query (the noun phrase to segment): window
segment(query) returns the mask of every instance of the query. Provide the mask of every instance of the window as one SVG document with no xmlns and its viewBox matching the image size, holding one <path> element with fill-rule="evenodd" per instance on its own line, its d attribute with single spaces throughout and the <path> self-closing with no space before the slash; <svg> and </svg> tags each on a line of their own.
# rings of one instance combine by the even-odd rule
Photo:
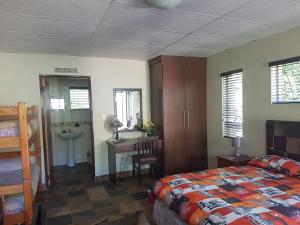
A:
<svg viewBox="0 0 300 225">
<path fill-rule="evenodd" d="M 70 101 L 71 109 L 88 109 L 90 108 L 89 95 L 89 90 L 85 88 L 70 88 Z"/>
<path fill-rule="evenodd" d="M 65 102 L 63 98 L 51 98 L 50 102 L 51 110 L 64 110 L 65 108 Z"/>
<path fill-rule="evenodd" d="M 271 76 L 272 102 L 273 104 L 280 103 L 300 103 L 300 57 L 272 62 L 269 64 L 271 68 Z"/>
<path fill-rule="evenodd" d="M 237 70 L 235 71 L 228 72 L 221 74 L 222 80 L 222 110 L 223 132 L 223 137 L 243 137 L 243 84 L 242 77 L 243 79 L 242 70 Z"/>
</svg>

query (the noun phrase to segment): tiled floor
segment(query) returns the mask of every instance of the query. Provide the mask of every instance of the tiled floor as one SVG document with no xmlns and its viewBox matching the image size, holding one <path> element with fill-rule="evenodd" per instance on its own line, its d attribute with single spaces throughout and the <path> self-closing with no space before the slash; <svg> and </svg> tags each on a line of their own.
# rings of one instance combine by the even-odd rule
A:
<svg viewBox="0 0 300 225">
<path fill-rule="evenodd" d="M 152 181 L 147 178 L 143 180 L 143 186 L 138 186 L 137 180 L 133 180 L 131 177 L 119 179 L 119 184 L 115 186 L 108 182 L 94 183 L 91 177 L 91 169 L 88 164 L 79 164 L 72 168 L 64 166 L 55 167 L 54 172 L 55 184 L 48 192 L 47 217 L 48 225 L 88 225 L 96 224 L 106 219 L 112 220 L 132 214 L 137 211 L 143 211 L 147 198 L 146 189 Z M 139 224 L 147 224 L 145 221 Z"/>
</svg>

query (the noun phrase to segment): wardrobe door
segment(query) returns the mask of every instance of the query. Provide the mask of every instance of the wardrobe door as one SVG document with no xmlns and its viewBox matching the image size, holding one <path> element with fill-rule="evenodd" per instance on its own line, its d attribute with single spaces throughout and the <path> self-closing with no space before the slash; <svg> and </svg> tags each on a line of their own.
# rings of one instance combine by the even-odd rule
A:
<svg viewBox="0 0 300 225">
<path fill-rule="evenodd" d="M 185 114 L 186 76 L 186 69 L 184 61 L 173 57 L 170 59 L 168 58 L 163 61 L 163 98 L 164 128 L 165 150 L 165 174 L 172 174 L 180 172 L 186 171 L 186 137 L 186 128 Z"/>
<path fill-rule="evenodd" d="M 151 119 L 152 121 L 155 125 L 156 126 L 159 133 L 158 134 L 162 140 L 163 138 L 164 140 L 163 129 L 163 98 L 162 100 L 163 94 L 163 76 L 162 65 L 160 61 L 153 63 L 150 64 L 150 83 L 151 103 Z"/>
<path fill-rule="evenodd" d="M 187 170 L 193 171 L 207 169 L 207 161 L 206 120 L 206 59 L 202 59 L 190 58 L 187 64 L 188 72 L 187 70 L 186 95 L 187 124 L 187 133 L 186 137 L 187 143 Z"/>
</svg>

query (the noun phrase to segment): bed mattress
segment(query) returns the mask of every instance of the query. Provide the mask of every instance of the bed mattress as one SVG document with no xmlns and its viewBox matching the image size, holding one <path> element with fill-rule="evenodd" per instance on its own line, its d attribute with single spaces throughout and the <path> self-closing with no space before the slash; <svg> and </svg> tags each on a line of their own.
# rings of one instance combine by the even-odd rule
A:
<svg viewBox="0 0 300 225">
<path fill-rule="evenodd" d="M 8 121 L 4 121 L 0 122 L 0 137 L 15 137 L 19 136 L 19 122 L 16 120 L 12 120 Z M 38 127 L 38 123 L 37 119 L 33 119 L 28 122 L 28 139 L 34 134 Z"/>
<path fill-rule="evenodd" d="M 7 196 L 5 196 L 5 200 L 4 211 L 6 215 L 9 215 L 23 212 L 24 208 L 24 201 L 23 194 L 21 193 L 19 194 L 15 194 Z M 22 183 L 22 170 L 20 169 L 21 170 L 16 170 L 10 171 L 0 172 L 0 186 L 18 184 Z M 32 194 L 35 195 L 37 191 L 39 180 L 40 173 L 40 169 L 38 165 L 36 164 L 31 164 L 31 176 L 32 190 Z"/>
<path fill-rule="evenodd" d="M 275 224 L 300 224 L 300 178 L 287 176 L 282 174 L 272 172 L 253 166 L 245 166 L 243 167 L 230 167 L 203 171 L 195 173 L 180 174 L 166 177 L 157 182 L 154 186 L 153 191 L 156 197 L 156 209 L 154 211 L 154 216 L 157 220 L 158 225 L 166 224 L 161 218 L 169 219 L 171 210 L 174 215 L 174 221 L 168 222 L 167 224 L 183 225 L 188 224 L 192 225 L 209 224 L 228 224 L 232 225 L 241 224 L 245 225 L 260 224 L 266 224 L 270 225 Z M 162 203 L 166 209 L 160 210 Z M 179 218 L 182 223 L 177 222 Z"/>
</svg>

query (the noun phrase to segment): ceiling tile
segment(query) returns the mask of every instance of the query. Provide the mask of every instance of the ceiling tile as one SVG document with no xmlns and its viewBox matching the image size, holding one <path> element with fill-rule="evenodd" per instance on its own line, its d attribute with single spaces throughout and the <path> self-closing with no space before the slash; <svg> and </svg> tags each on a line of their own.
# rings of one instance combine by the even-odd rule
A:
<svg viewBox="0 0 300 225">
<path fill-rule="evenodd" d="M 275 34 L 284 31 L 284 29 L 282 28 L 270 26 L 262 24 L 254 23 L 246 21 L 236 20 L 224 19 L 220 19 L 220 20 L 213 22 L 197 31 L 197 34 L 208 34 L 213 35 L 230 36 L 230 37 L 234 36 L 238 36 L 248 38 L 254 40 Z"/>
<path fill-rule="evenodd" d="M 119 41 L 104 39 L 93 39 L 89 41 L 87 49 L 96 49 L 100 50 L 100 49 L 104 50 L 123 51 L 142 52 L 150 55 L 155 52 L 158 51 L 164 47 L 162 46 L 155 45 L 151 45 L 141 42 L 129 42 Z"/>
<path fill-rule="evenodd" d="M 221 16 L 239 7 L 248 2 L 250 1 L 248 0 L 225 0 L 227 1 L 221 0 L 183 0 L 181 4 L 172 10 L 176 10 L 184 12 L 195 13 L 204 14 L 208 15 Z M 117 0 L 116 2 L 131 4 L 141 5 L 145 5 L 145 0 Z"/>
<path fill-rule="evenodd" d="M 182 1 L 184 2 L 175 9 L 178 10 L 197 13 L 221 16 L 239 7 L 248 2 L 250 1 L 248 0 L 225 0 L 227 1 L 221 0 L 189 0 L 185 1 Z"/>
<path fill-rule="evenodd" d="M 159 52 L 159 54 L 164 55 L 168 55 L 187 56 L 191 56 L 202 57 L 206 57 L 210 55 L 212 55 L 218 52 L 218 50 L 213 49 L 199 48 L 184 46 L 177 45 L 173 45 Z"/>
<path fill-rule="evenodd" d="M 53 45 L 49 45 L 31 44 L 27 44 L 16 42 L 11 42 L 13 41 L 9 42 L 0 42 L 0 51 L 2 52 L 15 53 L 27 53 L 48 54 L 59 54 L 76 56 L 80 56 L 81 54 L 81 47 L 77 46 L 69 47 L 70 46 Z"/>
<path fill-rule="evenodd" d="M 274 25 L 279 25 L 291 27 L 300 26 L 300 1 L 290 0 L 255 0 L 233 12 L 227 15 L 228 18 L 242 19 L 262 22 Z"/>
<path fill-rule="evenodd" d="M 96 38 L 124 41 L 133 42 L 131 41 L 141 42 L 154 45 L 166 45 L 171 43 L 175 41 L 184 36 L 184 34 L 168 32 L 143 29 L 134 28 L 130 27 L 125 27 L 106 24 L 102 24 L 99 28 L 97 32 L 94 36 Z"/>
<path fill-rule="evenodd" d="M 194 47 L 203 48 L 215 49 L 220 51 L 242 45 L 251 41 L 253 40 L 248 38 L 232 37 L 225 36 L 211 35 L 190 35 L 175 44 L 179 44 L 178 45 Z"/>
<path fill-rule="evenodd" d="M 104 20 L 104 22 L 109 24 L 120 25 L 143 28 L 154 29 L 166 31 L 170 31 L 184 33 L 189 33 L 196 30 L 206 24 L 216 19 L 212 17 L 198 15 L 185 13 L 174 12 L 166 10 L 162 10 L 145 7 L 141 7 L 129 5 L 119 4 L 114 4 L 109 11 Z"/>
<path fill-rule="evenodd" d="M 78 21 L 89 22 L 97 23 L 101 19 L 108 8 L 110 3 L 108 1 L 92 0 L 35 0 L 25 0 L 27 1 L 19 0 L 0 0 L 0 13 L 6 12 L 7 13 L 23 15 L 28 15 L 38 17 L 55 18 Z"/>
<path fill-rule="evenodd" d="M 94 48 L 87 48 L 82 52 L 82 56 L 96 57 L 115 58 L 128 59 L 143 60 L 147 60 L 149 59 L 149 55 L 146 53 L 142 52 L 124 51 L 106 50 Z"/>
<path fill-rule="evenodd" d="M 42 45 L 58 45 L 62 46 L 67 47 L 79 46 L 83 44 L 86 39 L 82 38 L 68 37 L 56 35 L 48 35 L 31 33 L 13 32 L 4 32 L 0 31 L 0 43 L 7 42 L 21 43 L 29 45 L 35 45 L 33 44 Z"/>
<path fill-rule="evenodd" d="M 28 32 L 40 34 L 54 34 L 62 36 L 81 37 L 90 37 L 93 32 L 96 30 L 97 24 L 86 23 L 67 21 L 53 20 L 37 18 L 11 15 L 5 14 L 0 14 L 0 31 L 9 31 L 24 32 Z"/>
</svg>

